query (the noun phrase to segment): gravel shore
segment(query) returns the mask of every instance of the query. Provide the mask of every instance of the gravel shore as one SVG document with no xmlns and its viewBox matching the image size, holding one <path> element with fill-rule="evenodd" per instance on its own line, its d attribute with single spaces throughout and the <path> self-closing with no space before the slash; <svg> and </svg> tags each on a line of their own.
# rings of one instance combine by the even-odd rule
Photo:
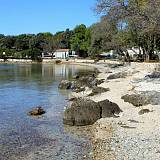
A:
<svg viewBox="0 0 160 160">
<path fill-rule="evenodd" d="M 90 97 L 93 100 L 97 102 L 102 100 L 107 99 L 117 104 L 124 111 L 119 117 L 113 118 L 103 118 L 97 121 L 93 126 L 93 150 L 94 160 L 150 160 L 160 160 L 160 140 L 159 136 L 160 130 L 160 122 L 159 118 L 160 112 L 160 105 L 148 105 L 137 107 L 134 106 L 130 103 L 125 102 L 121 97 L 127 94 L 137 93 L 143 91 L 154 91 L 158 92 L 160 90 L 159 83 L 154 81 L 148 81 L 143 80 L 145 76 L 153 71 L 157 64 L 139 63 L 132 63 L 131 65 L 127 65 L 122 67 L 114 68 L 107 67 L 106 65 L 95 65 L 101 72 L 98 77 L 99 79 L 106 78 L 111 74 L 121 72 L 126 72 L 128 76 L 111 80 L 107 80 L 99 86 L 102 87 L 107 88 L 111 91 Z M 147 109 L 152 111 L 139 116 L 138 112 L 143 109 Z M 86 96 L 89 91 L 81 93 L 81 96 Z"/>
</svg>

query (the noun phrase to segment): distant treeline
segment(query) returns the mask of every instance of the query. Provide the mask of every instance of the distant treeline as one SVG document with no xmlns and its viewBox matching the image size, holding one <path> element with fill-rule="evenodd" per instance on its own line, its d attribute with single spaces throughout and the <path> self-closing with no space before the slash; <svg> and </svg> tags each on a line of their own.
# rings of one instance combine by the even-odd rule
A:
<svg viewBox="0 0 160 160">
<path fill-rule="evenodd" d="M 57 33 L 53 35 L 53 34 L 48 32 L 44 33 L 32 34 L 23 34 L 16 36 L 6 36 L 2 34 L 0 36 L 0 56 L 2 57 L 4 56 L 18 58 L 26 58 L 37 59 L 41 57 L 42 52 L 45 53 L 54 53 L 55 50 L 60 48 L 63 49 L 67 48 L 77 52 L 78 56 L 84 57 L 88 56 L 88 52 L 91 40 L 90 29 L 85 26 L 85 25 L 81 24 L 81 25 L 76 26 L 74 30 L 65 29 L 67 30 L 65 31 L 57 32 Z M 5 56 L 4 54 L 5 51 Z"/>
<path fill-rule="evenodd" d="M 46 53 L 48 52 L 53 53 L 56 49 L 61 48 L 67 48 L 76 51 L 79 56 L 84 57 L 90 56 L 95 57 L 102 52 L 106 52 L 111 50 L 115 50 L 119 54 L 124 55 L 122 54 L 127 53 L 127 49 L 134 47 L 139 48 L 140 56 L 145 60 L 155 59 L 156 55 L 158 55 L 160 50 L 160 0 L 100 0 L 96 0 L 95 12 L 101 15 L 100 21 L 96 23 L 89 27 L 86 27 L 84 24 L 78 25 L 72 30 L 66 29 L 66 31 L 58 32 L 54 35 L 50 33 L 40 33 L 36 35 L 32 34 L 24 34 L 16 36 L 8 36 L 0 35 L 0 56 L 3 56 L 4 51 L 8 57 L 9 56 L 20 58 L 28 57 L 34 59 L 41 56 L 42 52 Z"/>
</svg>

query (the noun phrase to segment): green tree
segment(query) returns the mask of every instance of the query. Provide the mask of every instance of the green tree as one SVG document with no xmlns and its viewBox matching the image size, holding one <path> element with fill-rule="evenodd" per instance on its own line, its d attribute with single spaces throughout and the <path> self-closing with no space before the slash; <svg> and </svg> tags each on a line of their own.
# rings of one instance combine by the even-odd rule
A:
<svg viewBox="0 0 160 160">
<path fill-rule="evenodd" d="M 76 26 L 76 27 L 73 31 L 73 35 L 71 39 L 71 49 L 75 51 L 80 55 L 78 56 L 84 57 L 88 56 L 88 53 L 90 45 L 91 38 L 90 35 L 90 31 L 84 24 L 80 24 L 82 25 Z"/>
</svg>

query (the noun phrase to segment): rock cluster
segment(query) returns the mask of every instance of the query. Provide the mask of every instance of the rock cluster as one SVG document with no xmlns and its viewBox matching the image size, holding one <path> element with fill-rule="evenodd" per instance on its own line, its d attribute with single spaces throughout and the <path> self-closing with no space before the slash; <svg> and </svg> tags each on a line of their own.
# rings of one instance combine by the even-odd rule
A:
<svg viewBox="0 0 160 160">
<path fill-rule="evenodd" d="M 64 124 L 71 125 L 79 126 L 90 125 L 97 121 L 98 119 L 108 117 L 114 117 L 114 114 L 118 114 L 122 111 L 117 104 L 113 103 L 108 100 L 106 100 L 99 102 L 95 102 L 92 100 L 85 98 L 76 98 L 78 99 L 74 99 L 72 103 L 64 112 L 64 116 L 63 120 Z"/>
<path fill-rule="evenodd" d="M 96 78 L 94 74 L 91 76 L 84 76 L 80 77 L 76 76 L 75 78 L 77 79 L 73 81 L 63 80 L 61 81 L 58 87 L 60 89 L 71 89 L 76 92 L 80 92 L 84 90 L 85 86 L 86 87 L 92 88 L 95 87 L 100 84 L 104 82 L 104 79 L 99 80 L 97 79 Z"/>
</svg>

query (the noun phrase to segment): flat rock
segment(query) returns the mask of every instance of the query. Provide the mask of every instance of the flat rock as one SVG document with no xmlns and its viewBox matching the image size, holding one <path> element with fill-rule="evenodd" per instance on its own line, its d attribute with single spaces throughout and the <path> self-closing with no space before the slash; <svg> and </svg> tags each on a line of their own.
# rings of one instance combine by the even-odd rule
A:
<svg viewBox="0 0 160 160">
<path fill-rule="evenodd" d="M 143 115 L 143 114 L 151 112 L 149 109 L 143 109 L 138 112 L 139 115 Z"/>
<path fill-rule="evenodd" d="M 109 80 L 122 78 L 126 78 L 127 74 L 128 76 L 127 72 L 119 72 L 117 73 L 111 74 L 106 78 Z"/>
<path fill-rule="evenodd" d="M 99 87 L 95 87 L 92 89 L 92 93 L 91 93 L 87 96 L 92 96 L 103 93 L 110 91 L 110 89 L 108 88 Z"/>
<path fill-rule="evenodd" d="M 149 78 L 153 79 L 160 78 L 160 72 L 155 71 L 150 74 L 145 76 L 145 78 Z"/>
<path fill-rule="evenodd" d="M 143 92 L 131 94 L 127 94 L 121 97 L 124 101 L 132 104 L 137 107 L 147 105 L 149 104 L 156 105 L 160 104 L 160 92 L 150 91 L 148 92 Z"/>
</svg>

